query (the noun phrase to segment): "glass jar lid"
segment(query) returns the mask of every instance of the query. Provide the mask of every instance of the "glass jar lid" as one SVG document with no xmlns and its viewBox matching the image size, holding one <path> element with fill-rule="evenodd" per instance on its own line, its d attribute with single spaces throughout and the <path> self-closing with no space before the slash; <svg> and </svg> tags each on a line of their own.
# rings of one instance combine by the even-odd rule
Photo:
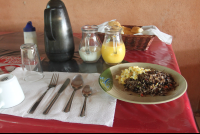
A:
<svg viewBox="0 0 200 134">
<path fill-rule="evenodd" d="M 81 28 L 82 32 L 90 33 L 94 33 L 98 31 L 98 26 L 96 25 L 85 25 Z"/>
<path fill-rule="evenodd" d="M 105 26 L 105 32 L 108 33 L 112 33 L 110 34 L 117 33 L 119 32 L 120 34 L 122 30 L 122 28 L 118 26 L 107 26 L 109 25 Z"/>
</svg>

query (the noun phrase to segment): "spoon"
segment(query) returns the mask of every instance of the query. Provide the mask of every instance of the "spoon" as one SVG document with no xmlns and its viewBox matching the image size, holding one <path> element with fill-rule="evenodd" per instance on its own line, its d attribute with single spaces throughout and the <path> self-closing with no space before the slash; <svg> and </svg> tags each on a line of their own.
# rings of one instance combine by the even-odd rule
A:
<svg viewBox="0 0 200 134">
<path fill-rule="evenodd" d="M 72 101 L 76 91 L 82 88 L 83 86 L 83 79 L 81 75 L 79 74 L 80 75 L 76 75 L 73 79 L 71 83 L 71 86 L 74 90 L 66 106 L 63 111 L 65 112 L 69 112 L 71 107 Z"/>
<path fill-rule="evenodd" d="M 86 106 L 87 97 L 91 95 L 92 94 L 92 90 L 90 86 L 88 85 L 87 85 L 83 88 L 82 93 L 82 95 L 85 97 L 84 102 L 80 116 L 82 117 L 85 116 L 85 112 Z"/>
</svg>

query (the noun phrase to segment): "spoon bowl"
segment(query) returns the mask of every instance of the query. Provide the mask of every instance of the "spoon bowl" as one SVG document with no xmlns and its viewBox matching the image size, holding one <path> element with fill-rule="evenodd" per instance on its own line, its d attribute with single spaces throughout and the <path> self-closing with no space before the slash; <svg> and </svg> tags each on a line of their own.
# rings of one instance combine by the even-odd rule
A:
<svg viewBox="0 0 200 134">
<path fill-rule="evenodd" d="M 86 106 L 87 97 L 88 97 L 92 94 L 92 90 L 90 86 L 88 85 L 87 85 L 83 88 L 82 93 L 82 94 L 85 98 L 82 110 L 80 115 L 81 117 L 85 116 L 85 112 Z"/>
<path fill-rule="evenodd" d="M 72 101 L 76 91 L 82 88 L 84 83 L 83 80 L 82 75 L 79 74 L 79 75 L 74 76 L 74 77 L 71 83 L 71 87 L 74 89 L 72 94 L 66 106 L 63 111 L 65 112 L 69 112 L 71 107 Z"/>
<path fill-rule="evenodd" d="M 85 97 L 87 97 L 91 95 L 92 94 L 92 90 L 90 86 L 88 85 L 87 85 L 83 88 L 82 93 L 82 95 Z"/>
<path fill-rule="evenodd" d="M 71 83 L 71 87 L 75 90 L 78 90 L 82 88 L 83 86 L 83 79 L 81 75 L 76 75 L 73 79 Z"/>
</svg>

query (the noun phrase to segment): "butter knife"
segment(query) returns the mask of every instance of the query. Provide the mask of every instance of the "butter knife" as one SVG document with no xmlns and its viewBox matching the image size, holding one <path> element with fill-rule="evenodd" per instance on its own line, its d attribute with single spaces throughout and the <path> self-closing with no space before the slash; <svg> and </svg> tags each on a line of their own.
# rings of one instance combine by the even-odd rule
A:
<svg viewBox="0 0 200 134">
<path fill-rule="evenodd" d="M 59 96 L 68 85 L 70 83 L 70 79 L 68 78 L 64 83 L 60 89 L 57 93 L 56 95 L 46 109 L 43 113 L 44 115 L 48 114 L 49 111 Z"/>
</svg>

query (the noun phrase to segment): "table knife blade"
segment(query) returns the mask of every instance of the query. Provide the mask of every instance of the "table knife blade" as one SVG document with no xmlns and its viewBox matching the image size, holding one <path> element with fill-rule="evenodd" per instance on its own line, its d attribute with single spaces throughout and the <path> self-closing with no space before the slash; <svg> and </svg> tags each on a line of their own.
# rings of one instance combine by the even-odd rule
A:
<svg viewBox="0 0 200 134">
<path fill-rule="evenodd" d="M 70 81 L 69 77 L 64 83 L 58 92 L 58 94 L 62 93 L 66 87 L 67 87 L 70 82 Z"/>
<path fill-rule="evenodd" d="M 48 114 L 48 113 L 53 105 L 59 96 L 61 92 L 62 93 L 65 88 L 67 87 L 70 82 L 70 81 L 69 77 L 64 83 L 57 93 L 56 95 L 46 109 L 43 113 L 44 115 Z"/>
</svg>

